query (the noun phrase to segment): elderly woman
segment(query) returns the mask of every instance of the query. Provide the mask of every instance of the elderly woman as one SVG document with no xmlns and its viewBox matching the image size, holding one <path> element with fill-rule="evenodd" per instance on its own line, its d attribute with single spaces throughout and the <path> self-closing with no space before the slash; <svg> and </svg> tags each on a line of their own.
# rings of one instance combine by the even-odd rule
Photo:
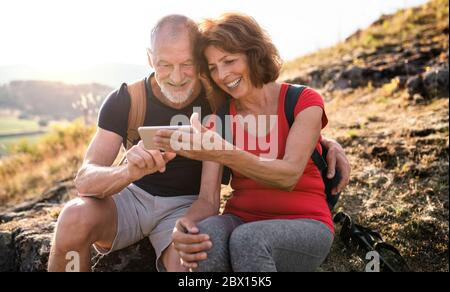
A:
<svg viewBox="0 0 450 292">
<path fill-rule="evenodd" d="M 330 211 L 326 201 L 324 186 L 319 170 L 311 159 L 311 155 L 316 148 L 321 153 L 321 129 L 327 125 L 323 99 L 317 92 L 310 88 L 303 90 L 294 109 L 294 123 L 289 125 L 284 112 L 284 104 L 289 84 L 277 82 L 282 64 L 277 50 L 271 40 L 253 18 L 239 14 L 226 14 L 219 18 L 205 21 L 200 25 L 204 37 L 198 48 L 201 58 L 201 71 L 212 81 L 214 86 L 232 97 L 225 109 L 232 116 L 231 137 L 228 142 L 202 126 L 195 116 L 192 123 L 206 139 L 209 145 L 205 146 L 205 139 L 192 139 L 179 144 L 189 147 L 174 147 L 173 131 L 162 131 L 154 140 L 160 147 L 181 155 L 194 159 L 206 161 L 210 183 L 219 186 L 223 165 L 232 169 L 232 180 L 233 196 L 227 201 L 223 214 L 206 218 L 196 217 L 197 225 L 188 215 L 178 221 L 173 237 L 175 247 L 179 252 L 183 265 L 196 271 L 313 271 L 322 263 L 328 254 L 334 238 L 333 224 Z M 218 191 L 213 193 L 210 206 L 204 214 L 218 214 Z M 228 122 L 212 120 L 217 129 L 219 124 Z"/>
</svg>

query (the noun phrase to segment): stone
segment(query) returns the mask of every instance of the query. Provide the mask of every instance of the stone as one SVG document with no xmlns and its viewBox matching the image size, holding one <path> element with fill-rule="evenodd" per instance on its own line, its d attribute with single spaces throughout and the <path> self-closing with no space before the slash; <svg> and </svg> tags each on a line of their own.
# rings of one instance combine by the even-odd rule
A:
<svg viewBox="0 0 450 292">
<path fill-rule="evenodd" d="M 42 272 L 47 270 L 47 263 L 49 255 L 50 249 L 50 245 L 52 234 L 50 233 L 44 233 L 40 234 L 37 230 L 28 230 L 30 231 L 21 232 L 15 239 L 15 243 L 17 270 L 21 272 Z"/>
<path fill-rule="evenodd" d="M 0 271 L 6 272 L 10 272 L 14 271 L 15 263 L 15 253 L 13 245 L 13 234 L 10 232 L 4 231 L 0 231 Z"/>
<path fill-rule="evenodd" d="M 68 193 L 71 188 L 65 188 L 57 187 L 39 199 L 28 202 L 7 210 L 0 214 L 1 221 L 0 222 L 0 272 L 43 272 L 47 270 L 49 254 L 54 230 L 56 223 L 56 217 L 54 213 L 62 209 L 64 200 L 68 198 Z M 92 251 L 92 262 L 93 266 L 92 270 L 98 272 L 108 272 L 131 271 L 153 272 L 156 271 L 155 259 L 156 259 L 155 253 L 148 239 L 147 237 L 141 241 L 129 247 L 105 256 L 99 256 L 96 252 Z"/>
<path fill-rule="evenodd" d="M 0 272 L 46 272 L 55 222 L 48 222 L 47 228 L 45 223 L 26 228 L 20 227 L 11 232 L 4 231 L 0 231 Z M 148 239 L 147 238 L 137 243 L 124 249 L 105 256 L 100 256 L 92 249 L 92 271 L 99 272 L 156 272 L 156 267 L 155 263 L 156 259 L 155 253 Z"/>
<path fill-rule="evenodd" d="M 94 254 L 92 261 L 93 266 L 92 271 L 97 272 L 157 272 L 156 267 L 156 257 L 155 252 L 148 239 L 145 239 L 129 247 L 106 256 L 101 256 Z"/>
<path fill-rule="evenodd" d="M 423 75 L 423 83 L 425 92 L 425 96 L 429 98 L 434 98 L 449 97 L 449 69 L 439 68 L 428 72 Z"/>
<path fill-rule="evenodd" d="M 426 103 L 426 99 L 420 94 L 414 94 L 412 98 L 412 100 L 414 103 L 415 104 L 422 104 Z"/>
<path fill-rule="evenodd" d="M 418 75 L 408 79 L 406 86 L 409 94 L 412 98 L 415 94 L 419 94 L 422 95 L 424 92 L 424 86 L 422 77 L 419 75 Z"/>
</svg>

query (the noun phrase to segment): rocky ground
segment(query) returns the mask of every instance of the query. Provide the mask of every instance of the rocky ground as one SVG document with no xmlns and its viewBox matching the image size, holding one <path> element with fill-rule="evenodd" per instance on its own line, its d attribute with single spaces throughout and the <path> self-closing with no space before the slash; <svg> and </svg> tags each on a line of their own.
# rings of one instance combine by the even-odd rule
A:
<svg viewBox="0 0 450 292">
<path fill-rule="evenodd" d="M 449 147 L 448 130 L 448 99 L 438 99 L 429 104 L 411 107 L 408 102 L 397 99 L 381 99 L 380 103 L 366 103 L 365 98 L 374 99 L 380 98 L 378 93 L 370 91 L 367 96 L 361 92 L 358 98 L 330 102 L 329 107 L 331 123 L 327 135 L 335 137 L 344 145 L 352 165 L 352 176 L 350 184 L 343 194 L 338 209 L 349 213 L 357 222 L 380 232 L 386 241 L 395 245 L 401 252 L 412 269 L 416 271 L 448 271 L 448 238 L 449 232 L 448 223 L 448 151 Z M 354 259 L 353 264 L 342 262 L 342 252 L 346 249 L 338 242 L 334 247 L 330 258 L 325 265 L 325 270 L 362 270 L 363 261 Z M 355 122 L 349 126 L 340 123 L 349 119 Z"/>
<path fill-rule="evenodd" d="M 50 190 L 40 198 L 34 201 L 25 203 L 13 209 L 7 211 L 0 214 L 0 271 L 41 272 L 46 271 L 52 237 L 57 217 L 62 209 L 63 203 L 76 195 L 72 180 L 60 183 L 54 188 Z M 93 271 L 100 272 L 125 271 L 129 272 L 138 271 L 156 271 L 154 265 L 155 257 L 153 249 L 148 240 L 144 240 L 137 244 L 108 256 L 102 257 L 97 255 L 92 250 L 92 257 Z"/>
<path fill-rule="evenodd" d="M 346 41 L 348 45 L 309 56 L 294 65 L 289 65 L 291 72 L 283 72 L 289 82 L 306 84 L 320 90 L 325 98 L 329 124 L 324 134 L 335 138 L 344 146 L 353 168 L 350 184 L 344 192 L 336 210 L 348 212 L 356 222 L 380 232 L 385 241 L 397 246 L 412 271 L 449 271 L 448 253 L 449 231 L 449 198 L 448 194 L 449 148 L 448 1 L 434 0 L 427 5 L 390 16 L 384 16 L 366 31 L 359 32 Z M 56 219 L 64 202 L 76 195 L 73 182 L 69 179 L 60 183 L 37 199 L 8 210 L 0 210 L 0 271 L 45 271 L 49 252 L 49 247 Z M 101 259 L 93 254 L 94 271 L 154 271 L 154 254 L 148 241 L 144 240 L 136 245 Z M 365 253 L 343 243 L 339 236 L 341 226 L 337 225 L 335 242 L 328 258 L 322 266 L 320 271 L 365 271 Z M 407 34 L 396 38 L 389 29 L 397 22 L 400 16 Z M 374 43 L 369 46 L 364 45 L 354 46 L 356 41 Z M 229 196 L 230 188 L 223 188 L 224 200 Z M 383 40 L 384 36 L 390 36 L 389 40 Z"/>
<path fill-rule="evenodd" d="M 357 222 L 380 232 L 384 239 L 398 248 L 413 271 L 449 271 L 448 257 L 449 215 L 448 211 L 449 131 L 449 74 L 448 58 L 449 54 L 448 1 L 434 0 L 423 6 L 398 12 L 394 15 L 383 17 L 369 28 L 350 37 L 345 44 L 305 57 L 295 64 L 294 77 L 290 82 L 307 84 L 320 89 L 325 98 L 330 123 L 325 132 L 326 136 L 334 137 L 345 147 L 353 168 L 350 185 L 345 191 L 337 209 L 349 213 Z M 337 238 L 330 255 L 322 269 L 326 271 L 364 271 L 365 254 L 347 247 Z M 374 40 L 375 45 L 364 45 L 367 39 Z"/>
</svg>

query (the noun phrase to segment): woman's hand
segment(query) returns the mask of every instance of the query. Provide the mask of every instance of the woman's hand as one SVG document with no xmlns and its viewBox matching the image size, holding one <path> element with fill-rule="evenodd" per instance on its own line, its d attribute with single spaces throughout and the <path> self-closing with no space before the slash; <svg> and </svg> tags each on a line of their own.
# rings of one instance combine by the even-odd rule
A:
<svg viewBox="0 0 450 292">
<path fill-rule="evenodd" d="M 190 269 L 194 269 L 198 267 L 198 262 L 207 258 L 207 253 L 205 252 L 212 247 L 212 243 L 209 239 L 209 236 L 205 234 L 200 234 L 198 229 L 193 222 L 186 218 L 180 218 L 176 223 L 172 236 L 173 245 L 179 254 L 181 259 L 181 264 L 185 267 Z"/>
<path fill-rule="evenodd" d="M 226 141 L 217 133 L 202 126 L 197 113 L 194 113 L 191 117 L 191 124 L 193 128 L 194 132 L 188 132 L 173 130 L 162 130 L 158 131 L 154 138 L 155 145 L 166 151 L 173 152 L 177 154 L 194 160 L 211 161 L 218 161 L 221 151 L 228 150 L 233 150 L 235 147 Z"/>
</svg>

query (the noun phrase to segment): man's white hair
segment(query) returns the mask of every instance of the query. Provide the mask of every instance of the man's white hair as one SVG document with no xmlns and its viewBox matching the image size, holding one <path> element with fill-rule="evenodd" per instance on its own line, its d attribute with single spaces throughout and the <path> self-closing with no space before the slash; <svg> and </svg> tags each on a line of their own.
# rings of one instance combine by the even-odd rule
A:
<svg viewBox="0 0 450 292">
<path fill-rule="evenodd" d="M 189 33 L 192 44 L 199 38 L 200 34 L 197 24 L 195 21 L 183 15 L 173 14 L 174 15 L 169 15 L 162 18 L 157 22 L 151 31 L 150 42 L 150 47 L 151 51 L 154 51 L 154 46 L 160 32 L 164 31 L 164 34 L 169 36 L 174 39 L 186 32 Z"/>
</svg>

